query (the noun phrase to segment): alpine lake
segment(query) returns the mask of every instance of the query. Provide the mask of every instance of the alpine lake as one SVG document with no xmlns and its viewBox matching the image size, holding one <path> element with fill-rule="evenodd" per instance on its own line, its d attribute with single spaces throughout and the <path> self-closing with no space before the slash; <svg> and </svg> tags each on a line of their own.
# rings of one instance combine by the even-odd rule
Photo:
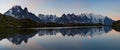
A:
<svg viewBox="0 0 120 50">
<path fill-rule="evenodd" d="M 41 28 L 0 28 L 0 50 L 120 50 L 120 32 L 118 31 L 116 31 L 110 27 L 45 27 Z"/>
</svg>

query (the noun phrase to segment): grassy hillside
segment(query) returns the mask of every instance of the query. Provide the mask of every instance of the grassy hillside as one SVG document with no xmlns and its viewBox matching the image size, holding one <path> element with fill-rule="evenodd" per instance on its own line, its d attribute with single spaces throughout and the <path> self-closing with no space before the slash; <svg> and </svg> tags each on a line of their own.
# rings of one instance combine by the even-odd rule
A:
<svg viewBox="0 0 120 50">
<path fill-rule="evenodd" d="M 25 19 L 19 20 L 9 16 L 7 16 L 0 14 L 0 27 L 35 27 L 39 25 L 37 22 L 27 19 Z"/>
<path fill-rule="evenodd" d="M 120 20 L 113 22 L 112 26 L 115 27 L 120 27 Z"/>
<path fill-rule="evenodd" d="M 119 31 L 120 31 L 120 20 L 113 22 L 112 27 L 114 30 Z"/>
<path fill-rule="evenodd" d="M 0 14 L 0 27 L 21 27 L 22 26 L 20 22 L 18 22 L 20 21 L 12 17 L 8 16 L 7 16 Z"/>
</svg>

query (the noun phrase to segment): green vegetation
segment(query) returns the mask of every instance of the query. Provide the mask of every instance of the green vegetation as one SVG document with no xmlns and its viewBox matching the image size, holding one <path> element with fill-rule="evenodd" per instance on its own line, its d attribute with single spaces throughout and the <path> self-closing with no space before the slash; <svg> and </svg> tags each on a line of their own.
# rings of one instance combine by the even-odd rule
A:
<svg viewBox="0 0 120 50">
<path fill-rule="evenodd" d="M 120 31 L 120 20 L 113 22 L 112 27 L 114 30 L 119 31 Z"/>
<path fill-rule="evenodd" d="M 16 19 L 12 17 L 7 16 L 0 14 L 0 27 L 21 27 L 21 23 Z"/>
<path fill-rule="evenodd" d="M 0 28 L 3 27 L 14 27 L 12 28 L 19 27 L 35 27 L 39 25 L 37 22 L 27 19 L 25 19 L 19 20 L 9 16 L 7 16 L 0 14 Z"/>
<path fill-rule="evenodd" d="M 120 27 L 120 20 L 113 22 L 112 26 L 115 27 Z"/>
</svg>

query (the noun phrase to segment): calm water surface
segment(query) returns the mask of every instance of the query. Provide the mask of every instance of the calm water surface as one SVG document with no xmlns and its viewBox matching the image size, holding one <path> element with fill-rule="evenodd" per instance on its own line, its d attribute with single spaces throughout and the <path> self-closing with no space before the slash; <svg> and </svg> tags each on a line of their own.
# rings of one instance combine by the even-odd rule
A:
<svg viewBox="0 0 120 50">
<path fill-rule="evenodd" d="M 9 28 L 5 29 L 0 29 L 0 50 L 120 50 L 120 32 L 118 32 L 108 27 L 93 28 L 93 27 L 91 28 L 62 28 L 48 29 L 44 28 L 46 29 L 40 29 L 42 28 L 38 29 L 39 28 L 35 29 L 36 28 L 32 29 L 7 29 Z"/>
</svg>

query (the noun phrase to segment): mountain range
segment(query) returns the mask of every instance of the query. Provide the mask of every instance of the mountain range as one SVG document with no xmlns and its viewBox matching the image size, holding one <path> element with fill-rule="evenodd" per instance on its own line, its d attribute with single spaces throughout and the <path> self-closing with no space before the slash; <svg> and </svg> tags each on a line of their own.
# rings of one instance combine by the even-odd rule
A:
<svg viewBox="0 0 120 50">
<path fill-rule="evenodd" d="M 24 19 L 28 19 L 41 23 L 49 23 L 47 22 L 56 23 L 62 24 L 71 23 L 90 23 L 94 24 L 98 23 L 106 25 L 110 25 L 115 21 L 110 18 L 106 16 L 99 15 L 91 13 L 83 13 L 79 15 L 73 14 L 64 14 L 60 17 L 58 17 L 55 15 L 48 15 L 40 14 L 37 16 L 34 14 L 28 11 L 29 10 L 25 7 L 26 8 L 21 8 L 21 6 L 17 5 L 15 6 L 14 6 L 3 14 L 9 16 L 10 16 L 15 18 L 19 20 Z"/>
<path fill-rule="evenodd" d="M 22 10 L 21 6 L 14 6 L 6 12 L 4 14 L 8 16 L 11 16 L 17 19 L 30 19 L 38 22 L 42 22 L 41 21 L 37 16 L 30 12 L 28 10 L 26 7 L 23 9 Z"/>
</svg>

